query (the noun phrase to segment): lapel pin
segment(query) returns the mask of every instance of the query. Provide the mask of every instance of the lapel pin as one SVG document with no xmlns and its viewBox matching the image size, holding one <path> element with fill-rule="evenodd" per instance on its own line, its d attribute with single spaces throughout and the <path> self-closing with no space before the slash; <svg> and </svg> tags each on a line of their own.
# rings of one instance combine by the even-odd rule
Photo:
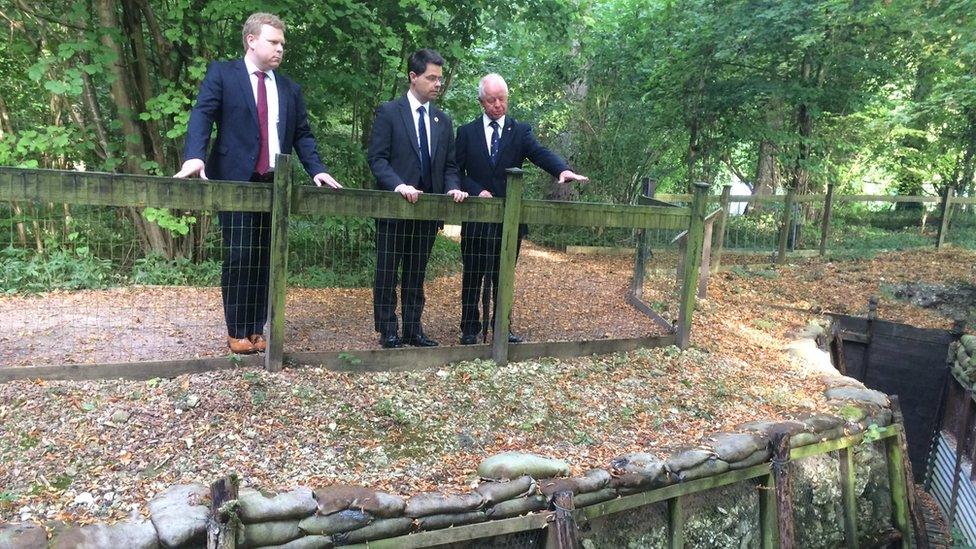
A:
<svg viewBox="0 0 976 549">
<path fill-rule="evenodd" d="M 439 119 L 436 115 L 433 119 L 435 123 L 439 122 Z"/>
</svg>

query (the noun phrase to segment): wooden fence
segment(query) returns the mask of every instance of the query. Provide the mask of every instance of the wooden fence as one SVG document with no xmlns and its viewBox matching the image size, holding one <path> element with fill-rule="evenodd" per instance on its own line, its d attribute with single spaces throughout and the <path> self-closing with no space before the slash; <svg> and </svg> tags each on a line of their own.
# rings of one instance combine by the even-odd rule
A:
<svg viewBox="0 0 976 549">
<path fill-rule="evenodd" d="M 336 190 L 296 185 L 292 160 L 287 154 L 279 156 L 273 183 L 234 182 L 85 172 L 25 169 L 0 167 L 0 200 L 142 208 L 149 207 L 201 211 L 264 211 L 272 214 L 269 304 L 269 344 L 264 363 L 266 369 L 278 372 L 286 362 L 314 362 L 338 369 L 391 369 L 490 357 L 502 365 L 511 358 L 523 359 L 533 356 L 567 356 L 671 344 L 678 341 L 687 346 L 701 261 L 707 188 L 696 188 L 691 208 L 650 205 L 623 205 L 523 200 L 522 170 L 511 170 L 507 199 L 470 198 L 457 205 L 449 196 L 428 195 L 413 205 L 391 192 L 349 189 Z M 288 266 L 288 218 L 293 215 L 346 216 L 441 220 L 452 223 L 467 221 L 503 223 L 498 297 L 493 334 L 506 334 L 512 305 L 518 224 L 528 224 L 641 229 L 688 230 L 688 245 L 683 259 L 684 279 L 680 290 L 681 316 L 669 335 L 625 340 L 508 345 L 505 337 L 495 337 L 490 348 L 486 345 L 429 349 L 402 349 L 348 353 L 285 353 L 285 295 Z M 54 366 L 18 373 L 0 369 L 0 381 L 20 376 L 80 379 L 93 375 L 141 378 L 231 367 L 226 359 L 198 359 L 182 361 L 114 365 Z M 254 357 L 246 357 L 246 364 L 254 364 Z"/>
<path fill-rule="evenodd" d="M 835 195 L 835 186 L 831 183 L 824 194 L 813 194 L 797 195 L 792 189 L 782 195 L 730 195 L 731 185 L 724 186 L 721 195 L 709 195 L 708 203 L 717 203 L 719 211 L 723 212 L 717 226 L 715 242 L 712 247 L 712 273 L 721 264 L 721 255 L 725 247 L 726 230 L 731 204 L 738 203 L 775 205 L 782 207 L 778 224 L 778 234 L 775 255 L 776 263 L 784 263 L 789 250 L 790 232 L 794 227 L 794 209 L 805 205 L 818 206 L 820 211 L 817 221 L 819 225 L 819 240 L 818 253 L 822 256 L 827 253 L 827 246 L 834 223 L 834 209 L 837 204 L 861 203 L 914 204 L 937 204 L 939 226 L 932 243 L 938 250 L 948 242 L 949 227 L 952 220 L 954 207 L 973 207 L 976 203 L 976 198 L 955 196 L 951 188 L 939 196 L 847 195 Z M 646 196 L 639 203 L 689 203 L 692 199 L 693 194 L 655 194 L 651 185 Z"/>
<path fill-rule="evenodd" d="M 749 481 L 759 494 L 760 545 L 763 549 L 795 547 L 791 462 L 836 451 L 839 465 L 838 476 L 841 515 L 837 519 L 843 523 L 844 547 L 856 549 L 862 546 L 858 518 L 855 484 L 856 480 L 853 446 L 877 440 L 884 444 L 890 494 L 892 530 L 884 541 L 904 548 L 913 547 L 912 513 L 902 424 L 897 422 L 871 433 L 871 439 L 863 433 L 795 448 L 789 448 L 789 436 L 784 434 L 774 438 L 772 461 L 741 469 L 620 497 L 584 507 L 575 508 L 571 491 L 561 503 L 558 492 L 554 497 L 558 505 L 551 510 L 522 516 L 372 541 L 350 547 L 378 549 L 393 548 L 400 549 L 462 546 L 480 540 L 489 541 L 497 536 L 534 533 L 545 548 L 566 549 L 580 547 L 574 535 L 560 537 L 560 533 L 576 533 L 577 524 L 662 502 L 667 502 L 667 547 L 685 548 L 684 525 L 688 518 L 684 504 L 688 496 L 716 488 Z"/>
</svg>

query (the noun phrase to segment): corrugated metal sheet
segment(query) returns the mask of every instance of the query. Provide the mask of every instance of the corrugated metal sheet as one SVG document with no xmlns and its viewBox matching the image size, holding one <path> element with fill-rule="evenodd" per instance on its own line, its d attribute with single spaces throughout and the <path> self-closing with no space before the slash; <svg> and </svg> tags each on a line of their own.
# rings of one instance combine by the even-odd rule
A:
<svg viewBox="0 0 976 549">
<path fill-rule="evenodd" d="M 954 442 L 940 432 L 937 440 L 931 474 L 931 493 L 939 504 L 948 522 L 949 516 L 949 509 L 951 500 L 956 450 Z M 954 524 L 949 524 L 950 528 L 957 528 L 962 534 L 969 545 L 976 546 L 976 487 L 970 479 L 970 473 L 972 469 L 972 463 L 964 457 L 958 491 Z"/>
</svg>

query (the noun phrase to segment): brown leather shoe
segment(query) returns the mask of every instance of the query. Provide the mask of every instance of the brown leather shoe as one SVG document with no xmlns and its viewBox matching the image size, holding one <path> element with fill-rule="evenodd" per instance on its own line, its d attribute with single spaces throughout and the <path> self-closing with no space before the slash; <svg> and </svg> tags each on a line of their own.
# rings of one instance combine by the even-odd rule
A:
<svg viewBox="0 0 976 549">
<path fill-rule="evenodd" d="M 252 354 L 258 351 L 248 338 L 243 338 L 239 339 L 228 336 L 227 341 L 228 346 L 233 353 L 240 354 Z"/>
<path fill-rule="evenodd" d="M 252 344 L 256 352 L 264 352 L 267 347 L 267 342 L 264 336 L 260 334 L 253 334 L 247 337 L 247 338 Z"/>
</svg>

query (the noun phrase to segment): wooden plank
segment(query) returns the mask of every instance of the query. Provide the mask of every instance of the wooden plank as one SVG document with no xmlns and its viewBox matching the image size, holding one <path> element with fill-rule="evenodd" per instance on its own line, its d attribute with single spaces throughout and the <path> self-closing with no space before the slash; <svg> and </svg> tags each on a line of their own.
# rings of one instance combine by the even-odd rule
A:
<svg viewBox="0 0 976 549">
<path fill-rule="evenodd" d="M 647 316 L 658 326 L 666 330 L 670 333 L 674 333 L 676 330 L 676 326 L 663 317 L 655 310 L 641 299 L 629 292 L 626 298 L 627 302 L 640 312 Z"/>
<path fill-rule="evenodd" d="M 770 470 L 769 463 L 763 463 L 758 465 L 703 478 L 672 485 L 615 499 L 578 509 L 577 521 L 582 518 L 591 519 L 632 509 L 663 501 L 680 496 L 720 487 L 769 474 Z"/>
<path fill-rule="evenodd" d="M 906 484 L 907 508 L 911 520 L 915 543 L 918 549 L 929 549 L 927 524 L 924 515 L 919 508 L 915 497 L 914 476 L 911 463 L 908 458 L 909 452 L 905 431 L 903 427 L 905 423 L 898 395 L 891 395 L 890 400 L 894 423 L 896 427 L 896 434 L 894 438 L 900 447 L 902 459 L 902 465 L 904 472 L 904 480 Z"/>
<path fill-rule="evenodd" d="M 669 527 L 668 531 L 669 549 L 684 549 L 685 545 L 684 536 L 684 522 L 685 520 L 683 508 L 683 502 L 684 496 L 679 495 L 668 500 L 668 517 Z"/>
<path fill-rule="evenodd" d="M 857 518 L 855 479 L 855 469 L 853 459 L 853 451 L 849 448 L 841 448 L 839 452 L 839 474 L 842 500 L 841 504 L 843 516 L 846 543 L 846 547 L 853 549 L 859 549 Z"/>
<path fill-rule="evenodd" d="M 21 200 L 102 206 L 131 207 L 149 207 L 197 210 L 271 211 L 271 183 L 221 181 L 89 172 L 54 170 L 36 170 L 0 167 L 0 200 Z"/>
<path fill-rule="evenodd" d="M 941 223 L 937 235 L 936 248 L 940 250 L 946 241 L 951 214 L 951 206 L 954 195 L 954 188 L 951 186 L 947 186 L 942 196 L 942 202 L 940 207 L 941 215 Z"/>
<path fill-rule="evenodd" d="M 284 345 L 286 293 L 287 285 L 288 235 L 288 223 L 293 181 L 293 167 L 290 155 L 277 154 L 271 217 L 270 254 L 268 300 L 268 321 L 269 329 L 268 346 L 265 355 L 265 368 L 271 372 L 278 372 L 282 370 Z"/>
<path fill-rule="evenodd" d="M 906 481 L 906 473 L 904 467 L 904 457 L 897 437 L 891 437 L 885 440 L 889 484 L 892 508 L 892 522 L 901 534 L 899 546 L 905 549 L 911 548 L 912 533 L 908 507 L 908 496 L 907 491 L 909 487 Z M 950 516 L 949 524 L 951 524 L 952 517 Z"/>
<path fill-rule="evenodd" d="M 686 244 L 682 274 L 681 295 L 677 333 L 677 345 L 684 350 L 690 343 L 691 330 L 697 291 L 697 287 L 703 243 L 705 210 L 708 185 L 703 183 L 695 183 L 695 197 L 692 204 L 692 211 Z"/>
<path fill-rule="evenodd" d="M 713 216 L 708 216 L 705 220 L 705 224 L 702 245 L 700 273 L 699 278 L 697 295 L 698 299 L 705 299 L 707 296 L 708 283 L 711 271 L 710 268 L 712 239 L 713 235 L 714 218 L 708 219 Z"/>
<path fill-rule="evenodd" d="M 239 521 L 234 513 L 230 512 L 227 506 L 233 506 L 238 498 L 239 486 L 239 478 L 235 473 L 231 474 L 213 483 L 210 488 L 211 494 L 210 510 L 207 522 L 207 549 L 236 549 L 236 536 L 239 525 Z"/>
<path fill-rule="evenodd" d="M 722 252 L 724 248 L 725 234 L 729 215 L 730 215 L 730 198 L 731 185 L 725 185 L 723 188 L 720 201 L 720 209 L 721 215 L 718 219 L 716 229 L 715 227 L 716 237 L 715 246 L 712 253 L 711 267 L 710 269 L 712 273 L 717 273 L 720 269 Z"/>
<path fill-rule="evenodd" d="M 774 478 L 775 486 L 774 490 L 776 502 L 777 527 L 779 538 L 779 547 L 785 549 L 795 547 L 795 539 L 791 481 L 790 450 L 790 435 L 786 433 L 778 433 L 773 437 L 772 444 L 773 452 L 771 466 L 772 474 Z"/>
<path fill-rule="evenodd" d="M 940 201 L 940 197 L 926 196 L 903 196 L 881 195 L 837 195 L 834 199 L 838 202 L 870 202 L 893 203 L 936 203 Z"/>
<path fill-rule="evenodd" d="M 863 434 L 856 434 L 850 436 L 826 441 L 814 444 L 791 448 L 790 453 L 790 459 L 794 461 L 812 456 L 819 455 L 834 451 L 860 443 L 863 439 Z M 876 431 L 877 439 L 886 439 L 896 435 L 896 431 L 893 425 Z"/>
<path fill-rule="evenodd" d="M 521 216 L 523 185 L 522 179 L 523 171 L 518 168 L 508 168 L 506 172 L 508 180 L 505 201 L 505 207 L 499 255 L 499 273 L 494 315 L 494 321 L 492 343 L 492 357 L 498 366 L 503 366 L 507 363 L 509 345 L 507 340 L 510 327 L 510 317 L 514 296 L 515 270 L 518 251 L 518 240 L 519 224 Z"/>
<path fill-rule="evenodd" d="M 470 197 L 461 203 L 456 203 L 450 196 L 438 194 L 424 194 L 415 204 L 408 203 L 400 194 L 387 191 L 356 189 L 345 189 L 339 190 L 315 187 L 300 187 L 294 195 L 292 201 L 292 212 L 302 215 L 345 216 L 407 219 L 443 220 L 449 223 L 459 223 L 465 221 L 501 222 L 504 206 L 504 200 L 500 198 L 486 198 Z"/>
<path fill-rule="evenodd" d="M 679 229 L 687 227 L 690 211 L 686 208 L 612 204 L 602 204 L 533 200 L 524 200 L 522 206 L 521 222 L 529 224 L 545 224 L 567 226 L 641 228 Z"/>
<path fill-rule="evenodd" d="M 12 367 L 0 368 L 0 383 L 21 380 L 65 380 L 76 381 L 106 379 L 146 380 L 154 378 L 172 378 L 180 375 L 202 373 L 221 370 L 244 368 L 263 368 L 263 358 L 257 355 L 227 355 L 229 356 L 199 359 L 102 364 L 75 364 L 44 366 Z"/>
<path fill-rule="evenodd" d="M 834 184 L 828 184 L 822 219 L 820 244 L 819 251 L 819 256 L 824 256 L 826 252 L 826 246 L 829 235 L 829 229 L 832 211 L 834 192 Z"/>
<path fill-rule="evenodd" d="M 552 520 L 548 526 L 544 549 L 583 549 L 579 534 L 579 528 L 572 513 L 575 508 L 573 494 L 571 490 L 555 492 L 550 500 L 553 513 Z"/>
<path fill-rule="evenodd" d="M 776 259 L 776 264 L 785 264 L 786 260 L 787 247 L 789 235 L 791 228 L 792 212 L 795 194 L 795 189 L 790 188 L 788 191 L 785 199 L 783 212 L 781 220 L 778 247 L 778 251 Z"/>
<path fill-rule="evenodd" d="M 762 549 L 773 549 L 778 543 L 778 539 L 775 484 L 774 474 L 770 473 L 760 477 L 761 481 L 758 483 L 759 495 L 760 529 L 760 541 Z"/>
<path fill-rule="evenodd" d="M 264 359 L 258 355 L 236 355 L 233 361 L 227 357 L 165 361 L 104 364 L 80 364 L 7 368 L 0 368 L 0 383 L 12 381 L 37 379 L 52 380 L 75 380 L 119 379 L 144 380 L 158 377 L 170 378 L 185 374 L 193 374 L 230 369 L 263 367 Z M 459 361 L 491 358 L 490 344 L 465 346 L 447 346 L 431 348 L 413 348 L 360 350 L 327 352 L 284 352 L 283 362 L 303 366 L 320 366 L 334 371 L 367 372 L 420 369 L 448 364 Z M 517 344 L 510 347 L 510 360 L 519 361 L 543 357 L 565 358 L 630 351 L 635 349 L 664 347 L 675 344 L 673 335 L 638 338 L 612 339 L 585 341 L 561 341 Z"/>
<path fill-rule="evenodd" d="M 348 548 L 365 549 L 414 549 L 475 540 L 482 538 L 497 536 L 546 528 L 553 514 L 550 510 L 523 516 L 475 524 L 452 527 L 440 530 L 418 532 L 397 537 L 372 541 L 366 543 L 343 546 Z"/>
</svg>

